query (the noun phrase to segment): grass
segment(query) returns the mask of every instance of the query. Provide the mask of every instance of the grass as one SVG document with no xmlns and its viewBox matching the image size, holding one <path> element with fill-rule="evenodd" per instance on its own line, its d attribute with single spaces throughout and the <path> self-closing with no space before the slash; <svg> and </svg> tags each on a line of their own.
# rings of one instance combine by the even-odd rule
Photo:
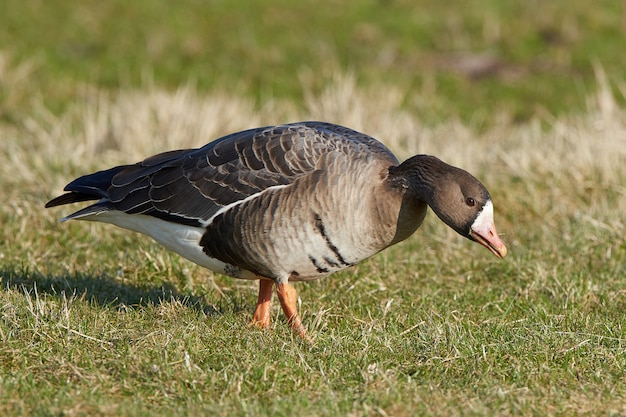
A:
<svg viewBox="0 0 626 417">
<path fill-rule="evenodd" d="M 626 136 L 622 53 L 616 53 L 623 27 L 615 1 L 592 7 L 555 1 L 536 12 L 534 3 L 466 2 L 463 15 L 440 3 L 423 2 L 429 13 L 418 12 L 408 3 L 363 3 L 307 14 L 309 25 L 284 23 L 299 18 L 298 10 L 262 2 L 245 9 L 238 1 L 164 10 L 160 3 L 95 3 L 69 8 L 63 3 L 12 2 L 0 18 L 0 39 L 14 49 L 0 54 L 0 187 L 5 202 L 0 208 L 0 278 L 0 414 L 5 415 L 367 415 L 590 415 L 625 415 L 626 323 L 626 232 Z M 321 119 L 343 124 L 379 137 L 402 158 L 422 151 L 474 172 L 488 187 L 495 203 L 497 225 L 510 251 L 503 261 L 447 229 L 431 212 L 414 237 L 353 268 L 321 281 L 297 284 L 304 322 L 316 341 L 309 347 L 290 332 L 276 304 L 270 331 L 247 328 L 256 298 L 256 285 L 213 274 L 167 252 L 146 238 L 105 225 L 57 222 L 67 209 L 43 210 L 43 204 L 75 176 L 173 148 L 197 146 L 226 133 L 253 126 L 305 119 Z M 493 50 L 509 70 L 539 62 L 559 63 L 557 72 L 531 71 L 513 82 L 506 71 L 474 81 L 436 63 L 443 52 Z M 398 54 L 387 66 L 371 54 L 391 49 Z M 223 37 L 204 47 L 209 31 Z M 317 47 L 301 48 L 303 35 Z M 50 32 L 60 15 L 67 23 Z M 414 75 L 414 62 L 422 62 L 424 70 Z M 443 26 L 441 37 L 427 36 Z M 134 16 L 133 25 L 118 16 Z M 236 62 L 255 63 L 235 69 Z"/>
<path fill-rule="evenodd" d="M 278 102 L 256 111 L 251 101 L 218 93 L 204 96 L 184 88 L 172 94 L 155 88 L 108 93 L 92 92 L 60 117 L 38 107 L 20 128 L 4 125 L 1 176 L 7 203 L 0 211 L 5 239 L 0 246 L 1 303 L 0 336 L 2 414 L 131 415 L 159 414 L 284 415 L 404 415 L 427 414 L 466 415 L 590 415 L 623 413 L 626 390 L 624 379 L 626 338 L 624 328 L 626 244 L 624 240 L 624 114 L 601 81 L 586 115 L 558 118 L 546 129 L 537 121 L 520 126 L 504 123 L 479 134 L 454 119 L 431 129 L 402 108 L 402 95 L 392 88 L 361 89 L 351 76 L 335 76 L 335 82 L 319 93 L 306 92 L 305 109 Z M 503 262 L 454 234 L 431 215 L 414 237 L 349 270 L 317 282 L 298 285 L 304 321 L 316 340 L 310 347 L 291 334 L 276 305 L 272 330 L 266 332 L 247 328 L 255 298 L 255 284 L 215 275 L 166 252 L 145 238 L 105 225 L 55 222 L 66 211 L 42 209 L 43 202 L 77 174 L 136 159 L 161 149 L 184 146 L 230 131 L 270 122 L 277 113 L 289 120 L 315 118 L 339 121 L 382 138 L 401 155 L 428 151 L 473 171 L 488 185 L 495 199 L 497 222 L 511 253 Z"/>
<path fill-rule="evenodd" d="M 606 258 L 605 247 L 588 248 L 579 261 L 564 258 L 564 250 L 545 257 L 539 247 L 516 253 L 508 263 L 495 263 L 485 257 L 471 260 L 473 248 L 440 249 L 424 235 L 388 253 L 328 280 L 300 286 L 305 320 L 317 338 L 313 347 L 302 343 L 279 321 L 269 333 L 246 328 L 254 296 L 252 288 L 215 276 L 225 296 L 198 278 L 193 290 L 175 290 L 184 287 L 183 263 L 151 246 L 146 253 L 124 253 L 124 275 L 117 270 L 117 261 L 104 259 L 96 271 L 54 275 L 23 271 L 3 272 L 2 363 L 5 412 L 18 414 L 95 413 L 109 415 L 212 413 L 221 415 L 274 414 L 334 415 L 355 414 L 412 415 L 417 414 L 482 415 L 496 412 L 531 415 L 605 414 L 623 411 L 624 385 L 623 282 L 613 278 L 623 275 L 624 247 L 588 276 L 590 257 Z M 580 251 L 588 246 L 586 233 L 576 233 L 571 239 Z M 429 257 L 415 255 L 422 244 L 429 244 Z M 165 276 L 175 284 L 163 284 Z"/>
<path fill-rule="evenodd" d="M 535 116 L 547 117 L 585 109 L 585 98 L 594 92 L 593 61 L 601 63 L 610 79 L 623 79 L 624 58 L 624 5 L 613 0 L 600 0 L 592 4 L 556 0 L 547 5 L 536 1 L 516 2 L 465 0 L 442 2 L 433 0 L 320 4 L 310 0 L 296 3 L 284 1 L 211 1 L 183 0 L 174 5 L 156 0 L 143 0 L 130 3 L 118 0 L 74 3 L 32 0 L 7 4 L 0 18 L 0 45 L 19 61 L 35 61 L 31 80 L 54 112 L 61 112 L 75 96 L 77 82 L 107 89 L 144 86 L 147 78 L 173 89 L 192 81 L 202 93 L 222 89 L 251 97 L 259 104 L 277 98 L 298 102 L 302 100 L 302 84 L 320 90 L 326 83 L 324 73 L 357 71 L 361 88 L 385 82 L 409 93 L 403 104 L 431 123 L 458 116 L 477 125 L 492 124 L 492 114 L 503 110 L 515 120 L 526 121 Z"/>
</svg>

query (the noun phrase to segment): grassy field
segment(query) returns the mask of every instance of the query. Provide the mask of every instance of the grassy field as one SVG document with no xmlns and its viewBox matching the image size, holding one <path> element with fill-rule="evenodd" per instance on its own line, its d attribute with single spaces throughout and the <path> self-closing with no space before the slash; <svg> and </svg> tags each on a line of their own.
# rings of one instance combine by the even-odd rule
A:
<svg viewBox="0 0 626 417">
<path fill-rule="evenodd" d="M 626 67 L 626 21 L 623 1 L 598 0 L 593 3 L 555 0 L 548 4 L 539 1 L 425 0 L 334 2 L 265 0 L 252 2 L 237 0 L 182 0 L 174 4 L 157 0 L 127 2 L 122 0 L 73 2 L 29 0 L 7 2 L 0 17 L 0 48 L 19 59 L 32 61 L 34 86 L 57 113 L 75 98 L 77 83 L 109 89 L 143 86 L 148 79 L 172 89 L 191 81 L 201 91 L 226 90 L 253 98 L 258 105 L 277 98 L 302 101 L 304 85 L 317 91 L 325 87 L 329 73 L 355 71 L 360 86 L 393 85 L 409 93 L 402 104 L 431 124 L 457 115 L 474 124 L 491 124 L 493 112 L 503 112 L 516 121 L 526 121 L 535 116 L 550 117 L 573 109 L 584 111 L 586 97 L 595 91 L 593 61 L 601 63 L 610 77 L 622 78 Z"/>
<path fill-rule="evenodd" d="M 450 415 L 626 415 L 626 116 L 623 68 L 624 11 L 618 2 L 599 2 L 593 7 L 556 1 L 549 3 L 465 2 L 463 14 L 440 2 L 420 2 L 430 13 L 414 12 L 410 2 L 375 3 L 331 8 L 260 3 L 214 2 L 205 10 L 200 2 L 185 1 L 185 8 L 173 9 L 156 2 L 94 2 L 70 8 L 65 2 L 10 2 L 0 19 L 0 40 L 8 49 L 0 53 L 0 185 L 2 191 L 0 257 L 0 415 L 323 415 Z M 509 249 L 509 257 L 498 261 L 484 249 L 457 236 L 430 213 L 415 236 L 353 268 L 318 282 L 298 284 L 303 319 L 315 341 L 308 346 L 290 332 L 276 304 L 272 329 L 261 331 L 247 327 L 256 298 L 256 285 L 213 274 L 161 249 L 147 238 L 106 225 L 56 221 L 71 208 L 43 209 L 43 204 L 76 176 L 173 148 L 197 146 L 223 134 L 249 127 L 304 119 L 318 119 L 341 123 L 380 138 L 402 158 L 420 152 L 434 154 L 477 175 L 495 199 L 496 223 Z M 492 53 L 507 65 L 478 79 L 459 72 L 443 55 L 478 51 Z M 548 61 L 552 70 L 515 71 Z M 218 39 L 205 48 L 204 38 Z"/>
</svg>

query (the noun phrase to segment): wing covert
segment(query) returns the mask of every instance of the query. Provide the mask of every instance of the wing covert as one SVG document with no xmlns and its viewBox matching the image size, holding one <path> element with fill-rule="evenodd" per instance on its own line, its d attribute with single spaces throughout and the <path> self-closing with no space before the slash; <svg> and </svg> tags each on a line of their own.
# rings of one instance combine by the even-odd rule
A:
<svg viewBox="0 0 626 417">
<path fill-rule="evenodd" d="M 118 210 L 131 214 L 144 214 L 187 224 L 200 225 L 206 224 L 220 209 L 274 187 L 289 185 L 298 178 L 326 168 L 328 164 L 357 159 L 366 164 L 374 158 L 387 160 L 392 164 L 398 161 L 384 145 L 367 135 L 336 125 L 319 122 L 304 122 L 246 130 L 226 136 L 197 149 L 171 151 L 152 156 L 136 164 L 116 167 L 109 170 L 82 177 L 69 184 L 66 190 L 76 194 L 68 200 L 76 201 L 103 198 L 95 207 Z M 67 201 L 59 197 L 51 203 L 58 205 Z"/>
</svg>

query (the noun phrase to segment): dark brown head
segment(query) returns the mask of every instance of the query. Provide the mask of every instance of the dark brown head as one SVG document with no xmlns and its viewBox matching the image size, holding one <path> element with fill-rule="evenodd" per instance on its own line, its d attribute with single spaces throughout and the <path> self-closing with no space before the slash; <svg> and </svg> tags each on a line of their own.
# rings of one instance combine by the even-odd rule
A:
<svg viewBox="0 0 626 417">
<path fill-rule="evenodd" d="M 489 192 L 478 180 L 466 171 L 447 164 L 435 157 L 427 155 L 417 155 L 405 161 L 399 166 L 390 169 L 390 176 L 405 182 L 407 189 L 419 199 L 427 203 L 440 219 L 461 235 L 479 243 L 487 248 L 495 255 L 501 258 L 507 254 L 507 249 L 497 233 L 493 219 L 493 206 Z"/>
</svg>

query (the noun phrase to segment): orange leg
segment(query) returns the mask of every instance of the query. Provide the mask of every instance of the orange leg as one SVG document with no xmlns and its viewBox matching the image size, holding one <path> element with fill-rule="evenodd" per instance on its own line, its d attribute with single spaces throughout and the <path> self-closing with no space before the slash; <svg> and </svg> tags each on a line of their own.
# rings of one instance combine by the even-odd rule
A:
<svg viewBox="0 0 626 417">
<path fill-rule="evenodd" d="M 259 291 L 257 305 L 250 325 L 255 325 L 261 328 L 266 328 L 270 326 L 271 318 L 271 313 L 270 308 L 271 304 L 272 290 L 274 283 L 274 281 L 266 279 L 259 279 Z"/>
<path fill-rule="evenodd" d="M 282 283 L 277 285 L 276 291 L 284 313 L 290 326 L 299 336 L 308 341 L 311 341 L 297 311 L 297 293 L 295 288 L 290 283 Z"/>
</svg>

